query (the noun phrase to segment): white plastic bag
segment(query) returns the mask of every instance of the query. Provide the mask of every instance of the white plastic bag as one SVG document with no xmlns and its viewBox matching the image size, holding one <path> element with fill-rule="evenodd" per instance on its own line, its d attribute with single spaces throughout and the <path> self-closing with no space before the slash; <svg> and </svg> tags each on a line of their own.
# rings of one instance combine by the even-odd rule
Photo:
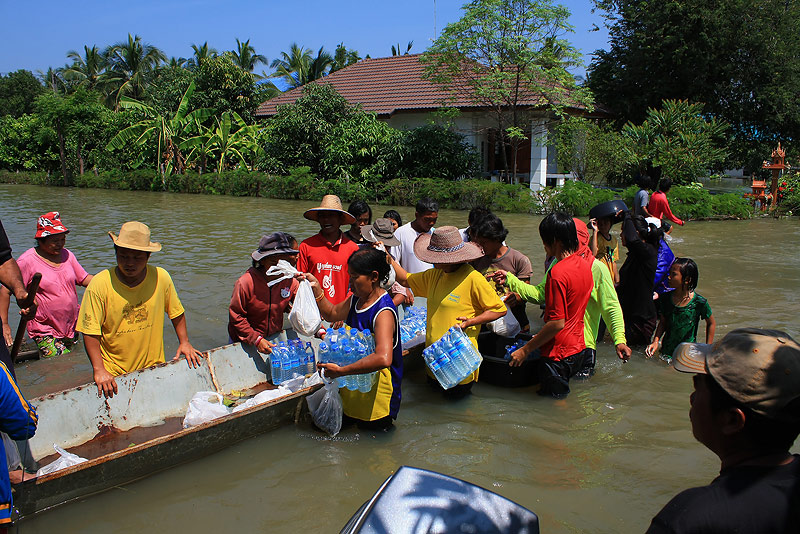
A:
<svg viewBox="0 0 800 534">
<path fill-rule="evenodd" d="M 230 409 L 223 404 L 223 398 L 220 394 L 210 391 L 203 391 L 195 394 L 190 401 L 183 423 L 183 428 L 188 428 L 194 426 L 213 420 L 231 413 Z"/>
<path fill-rule="evenodd" d="M 521 327 L 518 321 L 510 309 L 508 309 L 506 315 L 494 321 L 487 323 L 487 328 L 499 336 L 508 338 L 512 338 L 518 335 L 521 331 Z"/>
<path fill-rule="evenodd" d="M 8 471 L 16 470 L 21 467 L 21 460 L 18 449 L 16 444 L 6 433 L 0 432 L 5 450 Z"/>
<path fill-rule="evenodd" d="M 71 453 L 54 444 L 53 446 L 55 450 L 60 456 L 57 460 L 39 469 L 36 474 L 37 477 L 64 469 L 88 461 L 86 459 Z"/>
<path fill-rule="evenodd" d="M 281 386 L 275 389 L 265 390 L 232 409 L 232 413 L 237 413 L 248 408 L 259 405 L 292 393 L 293 392 L 288 389 Z"/>
<path fill-rule="evenodd" d="M 298 333 L 309 337 L 314 336 L 321 327 L 322 321 L 313 292 L 311 285 L 307 280 L 302 280 L 300 284 L 295 297 L 292 309 L 289 315 L 289 320 L 294 330 Z"/>
<path fill-rule="evenodd" d="M 268 288 L 286 279 L 294 278 L 294 275 L 299 274 L 299 271 L 292 266 L 285 260 L 279 260 L 277 264 L 269 268 L 266 272 L 267 275 L 272 276 L 279 276 L 268 283 Z"/>
<path fill-rule="evenodd" d="M 336 436 L 341 429 L 342 424 L 343 408 L 338 386 L 334 380 L 330 380 L 323 376 L 324 386 L 314 393 L 306 397 L 307 402 L 314 424 L 319 428 L 332 436 Z"/>
</svg>

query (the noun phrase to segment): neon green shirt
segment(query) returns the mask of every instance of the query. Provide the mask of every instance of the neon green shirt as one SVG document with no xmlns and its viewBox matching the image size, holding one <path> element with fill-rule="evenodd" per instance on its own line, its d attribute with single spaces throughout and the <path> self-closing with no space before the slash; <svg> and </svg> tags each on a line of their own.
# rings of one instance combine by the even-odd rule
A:
<svg viewBox="0 0 800 534">
<path fill-rule="evenodd" d="M 595 259 L 592 264 L 593 287 L 584 317 L 584 335 L 586 348 L 596 349 L 596 340 L 601 316 L 611 333 L 614 344 L 626 343 L 624 322 L 622 312 L 609 270 L 604 264 Z M 544 290 L 547 273 L 539 285 L 534 286 L 521 281 L 511 273 L 507 273 L 507 284 L 510 290 L 520 295 L 522 299 L 537 304 L 544 304 Z"/>
</svg>

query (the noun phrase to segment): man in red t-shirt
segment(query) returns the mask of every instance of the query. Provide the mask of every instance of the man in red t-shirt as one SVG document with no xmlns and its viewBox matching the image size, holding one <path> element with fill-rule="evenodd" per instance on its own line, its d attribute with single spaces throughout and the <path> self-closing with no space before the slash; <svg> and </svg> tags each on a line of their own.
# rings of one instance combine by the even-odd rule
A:
<svg viewBox="0 0 800 534">
<path fill-rule="evenodd" d="M 575 253 L 579 248 L 575 225 L 571 217 L 565 213 L 555 212 L 547 216 L 540 224 L 539 231 L 547 255 L 557 258 L 557 262 L 548 273 L 545 285 L 545 323 L 541 330 L 525 345 L 512 353 L 510 365 L 519 366 L 537 348 L 541 349 L 541 357 L 539 361 L 540 395 L 549 395 L 560 399 L 569 394 L 569 379 L 581 369 L 583 361 L 584 341 L 584 315 L 593 286 L 593 281 L 590 264 Z"/>
<path fill-rule="evenodd" d="M 303 216 L 320 224 L 320 232 L 306 239 L 300 244 L 297 269 L 302 272 L 311 273 L 319 280 L 326 297 L 333 305 L 343 301 L 349 293 L 349 276 L 347 262 L 351 254 L 360 248 L 340 230 L 340 226 L 355 223 L 355 218 L 343 209 L 339 197 L 335 195 L 324 195 L 320 207 L 308 209 Z"/>
</svg>

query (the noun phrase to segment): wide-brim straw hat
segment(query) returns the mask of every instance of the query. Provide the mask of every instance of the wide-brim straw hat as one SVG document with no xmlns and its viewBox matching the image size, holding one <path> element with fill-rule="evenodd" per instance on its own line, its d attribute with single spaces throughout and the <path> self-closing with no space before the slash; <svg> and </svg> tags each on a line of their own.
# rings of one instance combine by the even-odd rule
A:
<svg viewBox="0 0 800 534">
<path fill-rule="evenodd" d="M 141 222 L 135 221 L 131 221 L 123 224 L 118 237 L 110 230 L 108 234 L 116 246 L 129 249 L 148 252 L 155 252 L 160 251 L 162 247 L 160 243 L 150 241 L 151 236 L 149 227 Z"/>
<path fill-rule="evenodd" d="M 340 198 L 336 195 L 325 195 L 322 199 L 320 206 L 308 210 L 302 215 L 307 219 L 315 221 L 318 221 L 318 213 L 321 211 L 333 211 L 341 213 L 344 217 L 343 224 L 353 224 L 356 220 L 354 216 L 348 212 L 344 210 Z"/>
<path fill-rule="evenodd" d="M 476 244 L 472 242 L 464 242 L 461 233 L 457 227 L 451 226 L 444 226 L 434 230 L 432 234 L 421 234 L 414 243 L 414 252 L 418 259 L 425 262 L 435 264 L 452 264 L 469 262 L 485 256 L 483 250 Z"/>
</svg>

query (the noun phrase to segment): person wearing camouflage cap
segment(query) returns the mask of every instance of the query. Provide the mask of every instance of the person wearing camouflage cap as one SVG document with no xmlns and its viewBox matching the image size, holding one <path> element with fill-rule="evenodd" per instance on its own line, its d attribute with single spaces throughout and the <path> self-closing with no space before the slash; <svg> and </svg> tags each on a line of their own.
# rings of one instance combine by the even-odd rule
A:
<svg viewBox="0 0 800 534">
<path fill-rule="evenodd" d="M 652 520 L 648 533 L 693 533 L 704 532 L 771 533 L 800 532 L 800 455 L 789 452 L 800 432 L 800 345 L 783 331 L 741 328 L 732 331 L 716 344 L 683 343 L 674 350 L 673 365 L 679 371 L 693 373 L 694 391 L 690 398 L 690 418 L 694 437 L 718 456 L 721 462 L 720 475 L 707 486 L 687 490 L 674 497 Z"/>
</svg>

